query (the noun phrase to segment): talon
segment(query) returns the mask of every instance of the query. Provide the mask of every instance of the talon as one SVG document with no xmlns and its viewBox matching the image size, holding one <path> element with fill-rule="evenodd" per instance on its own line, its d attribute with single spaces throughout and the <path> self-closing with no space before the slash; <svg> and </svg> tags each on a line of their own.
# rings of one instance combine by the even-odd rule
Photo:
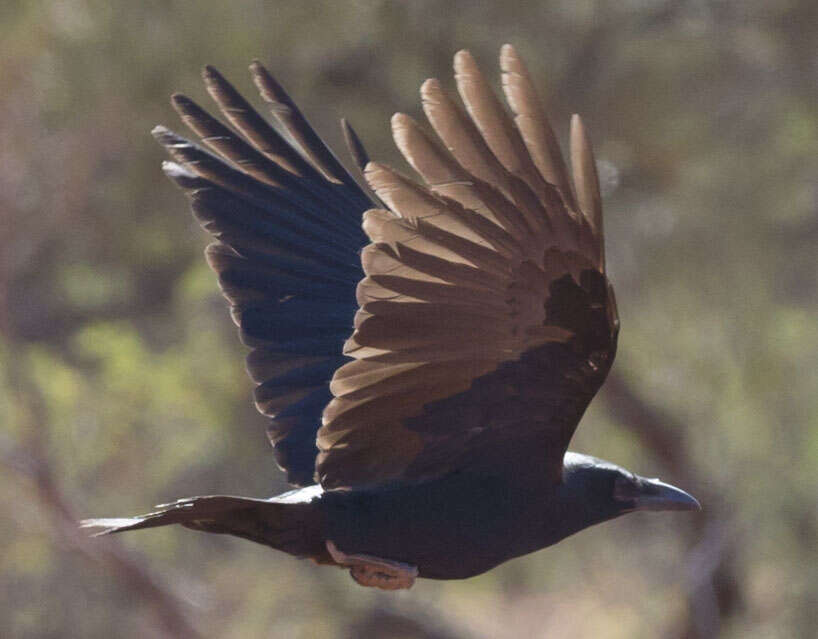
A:
<svg viewBox="0 0 818 639">
<path fill-rule="evenodd" d="M 409 564 L 362 554 L 348 554 L 338 549 L 333 540 L 327 540 L 325 544 L 328 552 L 337 564 L 350 567 L 350 574 L 355 581 L 362 586 L 375 587 L 386 590 L 408 589 L 413 585 L 418 573 L 417 567 Z"/>
</svg>

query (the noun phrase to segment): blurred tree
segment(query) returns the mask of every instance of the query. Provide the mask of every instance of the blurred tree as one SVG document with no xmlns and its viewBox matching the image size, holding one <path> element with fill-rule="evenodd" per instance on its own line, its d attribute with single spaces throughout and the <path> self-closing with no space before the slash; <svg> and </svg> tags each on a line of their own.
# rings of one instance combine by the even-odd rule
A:
<svg viewBox="0 0 818 639">
<path fill-rule="evenodd" d="M 551 2 L 256 2 L 137 3 L 76 0 L 11 2 L 0 5 L 0 333 L 0 635 L 14 637 L 117 636 L 344 637 L 354 632 L 405 636 L 726 637 L 809 636 L 818 625 L 818 517 L 814 488 L 818 483 L 818 323 L 818 57 L 818 5 L 810 0 L 555 0 Z M 399 165 L 386 132 L 392 111 L 420 112 L 415 90 L 428 74 L 447 80 L 453 51 L 469 47 L 488 71 L 505 41 L 513 41 L 545 88 L 553 121 L 564 131 L 569 109 L 582 112 L 594 138 L 606 187 L 608 254 L 622 318 L 620 354 L 603 401 L 595 402 L 579 430 L 575 448 L 597 451 L 640 472 L 661 463 L 668 478 L 705 497 L 702 520 L 626 518 L 464 583 L 422 582 L 387 607 L 373 593 L 350 587 L 345 574 L 318 570 L 248 544 L 181 531 L 155 531 L 105 544 L 79 536 L 69 523 L 75 517 L 134 511 L 184 493 L 219 492 L 266 495 L 282 488 L 242 371 L 241 350 L 201 255 L 202 241 L 180 195 L 162 177 L 149 129 L 157 123 L 175 124 L 166 96 L 178 89 L 200 97 L 198 67 L 212 62 L 252 96 L 243 65 L 258 56 L 266 60 L 334 147 L 341 148 L 336 119 L 345 114 L 360 132 L 373 156 Z"/>
</svg>

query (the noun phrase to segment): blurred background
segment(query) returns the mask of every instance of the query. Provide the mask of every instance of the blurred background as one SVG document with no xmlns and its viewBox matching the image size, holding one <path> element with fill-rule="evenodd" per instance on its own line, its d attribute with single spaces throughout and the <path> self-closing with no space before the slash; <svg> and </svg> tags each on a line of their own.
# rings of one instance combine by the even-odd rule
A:
<svg viewBox="0 0 818 639">
<path fill-rule="evenodd" d="M 244 637 L 448 639 L 542 637 L 675 638 L 815 636 L 818 619 L 818 3 L 813 0 L 565 0 L 534 2 L 424 1 L 291 2 L 4 0 L 0 5 L 0 582 L 0 634 L 4 637 Z M 167 100 L 176 89 L 209 105 L 198 74 L 203 63 L 214 64 L 260 107 L 245 67 L 255 56 L 265 61 L 336 150 L 343 151 L 337 119 L 348 116 L 374 156 L 403 168 L 389 137 L 389 118 L 395 110 L 421 116 L 416 89 L 431 75 L 451 86 L 451 56 L 467 47 L 494 79 L 502 43 L 515 43 L 538 81 L 563 140 L 571 111 L 583 113 L 595 143 L 605 190 L 607 252 L 622 319 L 619 355 L 611 377 L 583 421 L 572 446 L 682 486 L 702 499 L 702 514 L 636 514 L 583 532 L 558 545 L 464 582 L 419 581 L 411 591 L 391 594 L 356 587 L 345 572 L 319 568 L 247 542 L 172 528 L 95 540 L 75 528 L 79 518 L 135 514 L 181 496 L 218 492 L 267 497 L 286 488 L 271 455 L 243 367 L 243 351 L 201 252 L 207 241 L 187 210 L 186 200 L 159 171 L 163 154 L 148 133 L 157 122 L 182 128 Z"/>
</svg>

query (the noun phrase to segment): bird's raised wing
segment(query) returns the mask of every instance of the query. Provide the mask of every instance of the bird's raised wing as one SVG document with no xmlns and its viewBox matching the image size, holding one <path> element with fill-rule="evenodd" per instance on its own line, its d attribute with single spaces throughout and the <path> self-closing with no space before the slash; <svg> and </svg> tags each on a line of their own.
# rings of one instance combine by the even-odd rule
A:
<svg viewBox="0 0 818 639">
<path fill-rule="evenodd" d="M 581 122 L 575 115 L 571 128 L 572 186 L 552 130 L 537 99 L 528 74 L 513 48 L 507 45 L 501 51 L 503 88 L 514 117 L 509 117 L 466 51 L 455 56 L 455 78 L 467 115 L 431 79 L 421 89 L 424 110 L 442 145 L 428 138 L 411 118 L 398 114 L 392 120 L 394 138 L 403 155 L 425 182 L 424 187 L 379 164 L 368 164 L 365 178 L 389 209 L 367 210 L 363 226 L 371 242 L 361 254 L 365 277 L 357 287 L 358 311 L 343 353 L 355 359 L 335 371 L 330 388 L 334 397 L 325 410 L 318 440 L 317 476 L 326 489 L 430 478 L 461 469 L 502 467 L 535 470 L 559 482 L 563 454 L 584 410 L 604 380 L 614 356 L 618 323 L 613 293 L 605 275 L 600 194 L 593 155 Z"/>
<path fill-rule="evenodd" d="M 164 164 L 165 172 L 189 194 L 195 217 L 217 240 L 206 248 L 207 261 L 216 272 L 243 342 L 253 348 L 246 359 L 250 376 L 258 385 L 254 394 L 258 410 L 271 418 L 268 434 L 280 466 L 287 471 L 291 484 L 314 484 L 315 440 L 324 408 L 330 400 L 329 382 L 334 371 L 349 360 L 341 354 L 356 309 L 355 286 L 362 276 L 358 252 L 367 240 L 360 227 L 361 213 L 373 205 L 315 133 L 286 93 L 258 62 L 250 67 L 263 98 L 271 104 L 277 128 L 271 127 L 218 72 L 208 67 L 203 74 L 207 89 L 234 130 L 213 118 L 186 96 L 174 95 L 172 102 L 186 124 L 216 153 L 214 154 L 160 126 L 153 132 L 174 160 Z"/>
</svg>

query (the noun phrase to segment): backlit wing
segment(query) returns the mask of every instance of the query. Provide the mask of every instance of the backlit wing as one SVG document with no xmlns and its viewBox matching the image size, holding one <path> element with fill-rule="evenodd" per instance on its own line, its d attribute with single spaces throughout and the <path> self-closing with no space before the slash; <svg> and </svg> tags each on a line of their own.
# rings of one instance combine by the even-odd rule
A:
<svg viewBox="0 0 818 639">
<path fill-rule="evenodd" d="M 571 124 L 572 185 L 552 130 L 537 99 L 528 74 L 513 48 L 507 45 L 501 51 L 503 89 L 514 117 L 508 115 L 466 51 L 455 55 L 455 76 L 465 113 L 443 92 L 437 80 L 427 80 L 421 90 L 424 111 L 440 142 L 429 138 L 414 120 L 398 113 L 392 120 L 393 136 L 403 155 L 426 184 L 421 185 L 384 166 L 370 163 L 365 172 L 369 184 L 388 208 L 366 211 L 363 226 L 370 241 L 361 254 L 365 277 L 358 285 L 354 332 L 344 345 L 344 354 L 354 359 L 336 370 L 330 388 L 334 398 L 326 408 L 318 438 L 317 476 L 325 488 L 377 484 L 397 480 L 422 480 L 469 468 L 530 468 L 559 482 L 563 455 L 581 415 L 601 385 L 614 359 L 618 322 L 613 294 L 605 275 L 601 203 L 593 154 L 581 121 L 576 115 Z"/>
</svg>

